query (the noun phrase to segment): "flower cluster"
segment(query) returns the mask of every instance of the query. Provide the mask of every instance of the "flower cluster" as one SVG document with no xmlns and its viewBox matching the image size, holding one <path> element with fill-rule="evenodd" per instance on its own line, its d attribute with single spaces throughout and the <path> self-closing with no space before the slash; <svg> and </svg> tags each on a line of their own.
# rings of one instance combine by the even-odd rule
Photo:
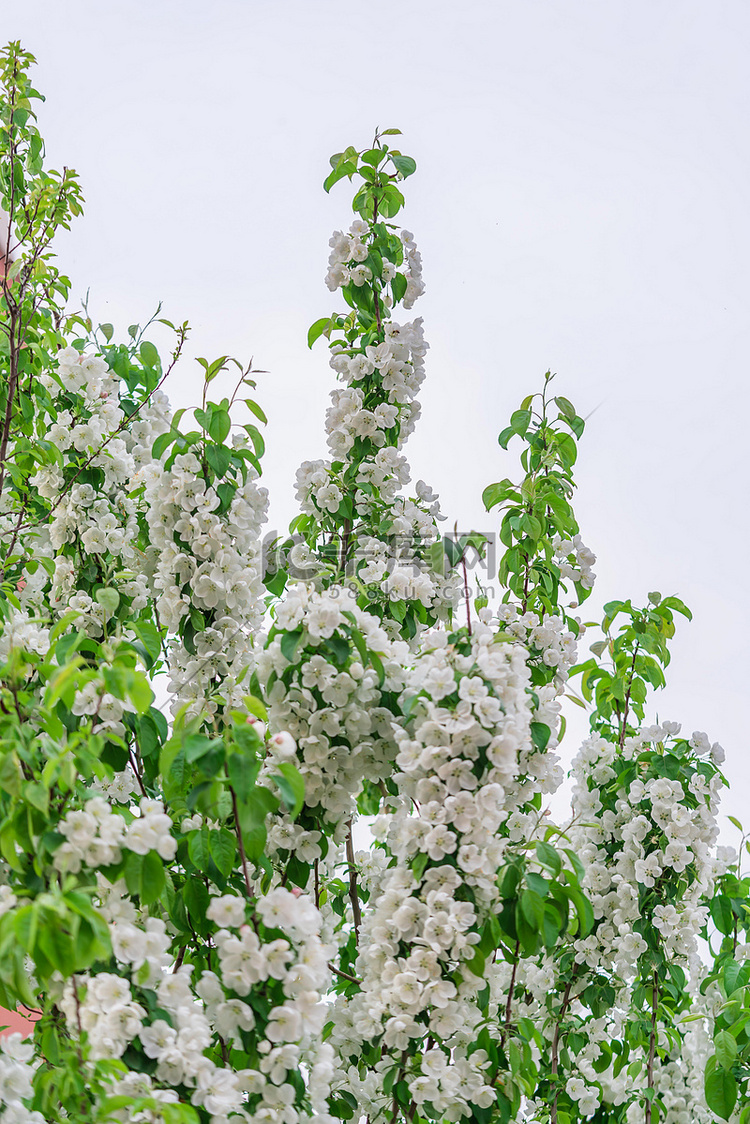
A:
<svg viewBox="0 0 750 1124">
<path fill-rule="evenodd" d="M 586 881 L 595 915 L 602 919 L 595 935 L 577 944 L 577 958 L 591 967 L 605 966 L 624 980 L 631 978 L 639 957 L 648 945 L 640 930 L 644 895 L 651 891 L 659 898 L 652 906 L 652 923 L 670 960 L 681 961 L 694 972 L 700 968 L 696 941 L 708 913 L 702 901 L 712 894 L 714 882 L 733 858 L 717 854 L 717 795 L 724 780 L 711 762 L 696 758 L 694 747 L 679 737 L 680 724 L 666 722 L 624 740 L 622 751 L 607 739 L 594 735 L 585 741 L 573 763 L 574 778 L 573 813 L 583 823 L 596 823 L 596 829 L 575 826 L 572 834 L 586 867 Z"/>
<path fill-rule="evenodd" d="M 272 831 L 271 842 L 292 851 L 308 845 L 312 858 L 320 854 L 313 835 L 316 818 L 333 825 L 352 814 L 355 799 L 365 779 L 376 782 L 389 775 L 396 752 L 392 710 L 383 704 L 383 693 L 401 693 L 406 683 L 408 648 L 404 642 L 390 640 L 377 618 L 359 608 L 352 590 L 336 586 L 318 593 L 309 585 L 299 583 L 288 588 L 285 600 L 276 607 L 275 627 L 266 648 L 258 660 L 258 676 L 267 701 L 270 731 L 289 734 L 296 744 L 295 762 L 305 782 L 305 801 L 312 814 L 310 829 L 305 833 L 280 825 Z M 271 743 L 270 769 L 279 753 L 289 761 L 287 742 Z M 375 665 L 365 666 L 362 653 L 374 653 L 383 676 L 382 680 Z M 293 647 L 287 647 L 287 638 L 292 637 Z"/>
<path fill-rule="evenodd" d="M 193 626 L 188 648 L 186 639 L 173 644 L 170 651 L 170 691 L 174 694 L 173 709 L 177 710 L 186 704 L 195 712 L 206 706 L 215 711 L 217 704 L 205 697 L 221 684 L 226 702 L 239 702 L 241 694 L 236 685 L 252 659 L 252 635 L 262 622 L 259 534 L 267 508 L 267 491 L 257 486 L 252 467 L 248 469 L 246 483 L 238 485 L 227 510 L 221 515 L 222 500 L 216 487 L 205 482 L 198 457 L 191 452 L 178 455 L 169 469 L 159 460 L 142 470 L 150 543 L 147 559 L 151 573 L 150 582 L 159 616 L 169 631 L 175 632 L 192 607 L 198 612 L 199 627 Z M 234 447 L 246 445 L 246 438 L 240 437 Z"/>
<path fill-rule="evenodd" d="M 570 580 L 588 590 L 592 589 L 596 578 L 593 567 L 596 561 L 596 556 L 583 542 L 579 533 L 568 539 L 564 539 L 558 534 L 552 540 L 554 554 L 559 566 L 561 577 Z"/>
<path fill-rule="evenodd" d="M 485 984 L 476 958 L 483 927 L 498 901 L 497 875 L 509 844 L 507 828 L 522 799 L 529 799 L 528 762 L 534 751 L 530 735 L 531 710 L 525 652 L 517 645 L 493 642 L 492 629 L 480 624 L 469 641 L 450 645 L 444 633 L 427 634 L 411 687 L 416 693 L 410 719 L 399 729 L 398 796 L 395 807 L 375 820 L 373 831 L 396 861 L 394 865 L 374 870 L 367 883 L 373 905 L 363 926 L 357 969 L 363 985 L 352 998 L 337 1001 L 332 1034 L 341 1052 L 355 1059 L 371 1042 L 382 1043 L 384 1062 L 377 1070 L 382 1081 L 397 1056 L 421 1112 L 454 1117 L 470 1114 L 472 1104 L 486 1109 L 496 1098 L 488 1080 L 488 1056 L 481 1050 L 469 1050 L 483 1016 L 475 997 Z M 388 1098 L 370 1093 L 368 1111 L 378 1118 L 389 1109 Z M 442 1048 L 420 1052 L 425 1034 L 457 1052 L 453 1058 Z M 354 1080 L 351 1069 L 339 1077 L 345 1084 Z M 351 1092 L 362 1094 L 356 1079 Z"/>
<path fill-rule="evenodd" d="M 507 630 L 520 641 L 530 647 L 532 658 L 554 671 L 554 682 L 560 692 L 568 678 L 569 669 L 575 664 L 577 657 L 577 641 L 580 631 L 577 635 L 567 628 L 562 617 L 556 614 L 546 613 L 540 618 L 535 611 L 519 612 L 519 607 L 510 601 L 498 607 L 498 619 Z"/>
<path fill-rule="evenodd" d="M 30 1100 L 33 1095 L 32 1079 L 40 1063 L 33 1044 L 23 1039 L 19 1032 L 3 1036 L 0 1040 L 0 1120 L 5 1124 L 46 1124 L 40 1112 L 30 1110 L 24 1102 Z"/>
</svg>

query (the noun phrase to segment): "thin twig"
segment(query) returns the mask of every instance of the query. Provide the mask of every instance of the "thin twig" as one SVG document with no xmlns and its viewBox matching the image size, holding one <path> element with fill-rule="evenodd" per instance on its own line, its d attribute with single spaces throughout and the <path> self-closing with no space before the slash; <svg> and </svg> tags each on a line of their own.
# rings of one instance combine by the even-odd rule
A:
<svg viewBox="0 0 750 1124">
<path fill-rule="evenodd" d="M 350 982 L 360 985 L 362 984 L 362 980 L 341 970 L 332 962 L 328 960 L 328 966 L 334 973 Z"/>
<path fill-rule="evenodd" d="M 356 942 L 359 943 L 359 930 L 361 923 L 361 912 L 357 886 L 357 873 L 354 856 L 352 832 L 352 820 L 349 820 L 346 842 L 346 854 L 349 871 L 349 895 L 352 907 L 353 920 Z"/>
<path fill-rule="evenodd" d="M 501 1046 L 504 1047 L 508 1035 L 510 1031 L 513 993 L 514 992 L 516 976 L 519 962 L 520 941 L 517 940 L 514 951 L 514 959 L 505 1012 L 504 1026 L 501 1036 Z"/>
<path fill-rule="evenodd" d="M 652 987 L 652 1008 L 649 1053 L 647 1069 L 647 1091 L 654 1093 L 653 1077 L 656 1040 L 656 1028 L 658 1004 L 658 973 L 654 969 Z M 651 1124 L 652 1116 L 652 1102 L 649 1096 L 645 1109 L 645 1124 Z"/>
<path fill-rule="evenodd" d="M 237 838 L 244 879 L 248 895 L 251 901 L 255 898 L 249 876 L 241 829 L 240 829 L 238 808 L 236 795 L 234 789 L 230 786 L 229 790 L 231 794 L 233 813 L 235 825 L 235 831 Z"/>
</svg>

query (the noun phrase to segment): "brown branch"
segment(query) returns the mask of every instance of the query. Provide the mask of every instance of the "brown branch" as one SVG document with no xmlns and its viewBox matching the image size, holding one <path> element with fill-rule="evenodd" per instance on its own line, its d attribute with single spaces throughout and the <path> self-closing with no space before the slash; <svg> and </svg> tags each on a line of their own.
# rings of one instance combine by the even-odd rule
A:
<svg viewBox="0 0 750 1124">
<path fill-rule="evenodd" d="M 656 1040 L 656 1028 L 658 1004 L 658 973 L 654 969 L 652 987 L 652 1009 L 649 1053 L 647 1069 L 647 1091 L 654 1091 L 653 1078 Z M 648 1097 L 645 1110 L 644 1124 L 651 1124 L 652 1116 L 652 1100 Z"/>
<path fill-rule="evenodd" d="M 148 795 L 144 786 L 136 755 L 130 747 L 128 750 L 130 763 L 137 780 L 140 789 L 143 796 L 147 797 Z"/>
<path fill-rule="evenodd" d="M 513 993 L 514 992 L 516 976 L 519 962 L 519 957 L 520 941 L 517 939 L 514 951 L 514 959 L 505 1012 L 504 1025 L 500 1041 L 503 1048 L 510 1030 Z"/>
<path fill-rule="evenodd" d="M 355 939 L 358 944 L 359 941 L 359 930 L 361 923 L 361 912 L 357 887 L 357 874 L 354 857 L 352 830 L 352 820 L 349 821 L 346 843 L 346 854 L 349 871 L 349 895 L 352 907 L 353 921 L 355 933 Z"/>
<path fill-rule="evenodd" d="M 346 563 L 349 546 L 349 542 L 351 531 L 351 521 L 347 518 L 344 522 L 344 527 L 341 544 L 340 565 L 343 578 L 346 573 Z"/>
<path fill-rule="evenodd" d="M 341 970 L 332 962 L 328 960 L 328 967 L 337 975 L 353 983 L 360 985 L 362 984 L 362 980 Z"/>
<path fill-rule="evenodd" d="M 6 560 L 2 568 L 0 568 L 0 581 L 4 580 L 8 563 L 7 560 L 11 555 L 17 541 L 24 519 L 27 510 L 30 497 L 28 491 L 26 497 L 21 506 L 17 520 L 13 530 L 11 540 L 6 555 Z"/>
<path fill-rule="evenodd" d="M 560 1027 L 570 1002 L 570 995 L 578 965 L 577 964 L 572 977 L 566 985 L 561 1006 L 555 1026 L 551 1050 L 551 1073 L 556 1080 L 558 1072 L 558 1058 L 560 1031 Z M 550 1124 L 558 1124 L 557 1104 L 558 1098 L 558 1089 L 555 1081 L 552 1103 L 550 1113 Z"/>
</svg>

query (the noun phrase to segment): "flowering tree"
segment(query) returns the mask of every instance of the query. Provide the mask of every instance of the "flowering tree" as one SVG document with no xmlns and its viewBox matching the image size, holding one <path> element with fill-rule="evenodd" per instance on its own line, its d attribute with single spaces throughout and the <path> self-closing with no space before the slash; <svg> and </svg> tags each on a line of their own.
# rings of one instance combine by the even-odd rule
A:
<svg viewBox="0 0 750 1124">
<path fill-rule="evenodd" d="M 310 328 L 309 343 L 325 337 L 338 381 L 326 418 L 330 459 L 304 463 L 297 474 L 300 515 L 268 551 L 260 548 L 268 496 L 259 483 L 264 444 L 252 370 L 225 358 L 207 362 L 201 407 L 173 414 L 161 386 L 180 358 L 188 326 L 174 326 L 175 349 L 166 363 L 137 326 L 118 344 L 112 327 L 66 311 L 69 283 L 53 262 L 52 236 L 82 210 L 75 173 L 46 169 L 27 52 L 11 43 L 0 59 L 0 183 L 7 235 L 0 313 L 2 369 L 0 396 L 0 1003 L 36 1013 L 31 1038 L 12 1033 L 0 1042 L 0 1124 L 123 1121 L 295 1124 L 299 1121 L 628 1122 L 749 1119 L 748 885 L 733 853 L 716 845 L 721 747 L 670 722 L 646 726 L 650 690 L 663 686 L 679 599 L 651 593 L 647 607 L 610 601 L 591 658 L 576 662 L 584 627 L 576 611 L 592 590 L 594 555 L 583 545 L 571 502 L 581 417 L 550 385 L 524 401 L 498 439 L 522 445 L 520 474 L 484 490 L 503 548 L 495 593 L 469 587 L 469 570 L 487 538 L 441 535 L 438 497 L 420 480 L 413 489 L 403 447 L 417 420 L 426 349 L 420 319 L 403 320 L 422 291 L 421 260 L 412 235 L 395 224 L 415 162 L 393 146 L 397 129 L 377 134 L 371 147 L 335 155 L 325 187 L 356 180 L 353 224 L 332 236 L 327 286 L 340 303 Z M 592 730 L 574 760 L 571 817 L 555 825 L 545 805 L 563 779 L 558 756 L 563 696 L 589 708 Z M 356 819 L 369 824 L 371 845 L 355 849 Z M 158 708 L 154 688 L 167 683 L 168 703 Z"/>
</svg>

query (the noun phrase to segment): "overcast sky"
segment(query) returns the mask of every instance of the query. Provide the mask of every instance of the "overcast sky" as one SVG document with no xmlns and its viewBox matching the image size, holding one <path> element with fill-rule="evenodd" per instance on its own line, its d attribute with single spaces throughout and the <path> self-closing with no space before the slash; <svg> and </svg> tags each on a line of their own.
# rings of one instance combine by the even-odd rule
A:
<svg viewBox="0 0 750 1124">
<path fill-rule="evenodd" d="M 750 9 L 744 0 L 504 0 L 346 0 L 64 0 L 2 1 L 3 29 L 38 57 L 37 86 L 48 96 L 39 118 L 52 164 L 76 167 L 87 199 L 86 215 L 58 245 L 78 299 L 90 288 L 92 313 L 123 330 L 164 302 L 164 315 L 192 324 L 192 355 L 253 357 L 260 368 L 258 395 L 270 418 L 265 475 L 273 497 L 272 524 L 282 529 L 294 513 L 292 480 L 299 461 L 324 451 L 323 417 L 331 379 L 324 346 L 307 351 L 306 327 L 341 304 L 323 285 L 330 232 L 349 221 L 350 191 L 345 180 L 327 197 L 320 188 L 332 152 L 369 143 L 376 126 L 402 128 L 401 148 L 417 160 L 404 219 L 423 252 L 427 295 L 416 305 L 431 344 L 421 423 L 408 449 L 414 472 L 438 490 L 451 524 L 493 530 L 479 498 L 485 484 L 516 472 L 515 454 L 501 452 L 495 439 L 509 413 L 554 369 L 558 387 L 589 420 L 581 452 L 577 509 L 584 539 L 598 555 L 598 583 L 587 618 L 613 597 L 643 600 L 650 589 L 677 593 L 694 609 L 695 621 L 678 627 L 668 688 L 659 699 L 659 714 L 723 742 L 733 789 L 725 808 L 742 818 L 748 779 L 748 395 L 750 215 L 748 134 Z M 194 405 L 201 390 L 195 363 L 188 359 L 169 390 L 177 405 Z"/>
</svg>

